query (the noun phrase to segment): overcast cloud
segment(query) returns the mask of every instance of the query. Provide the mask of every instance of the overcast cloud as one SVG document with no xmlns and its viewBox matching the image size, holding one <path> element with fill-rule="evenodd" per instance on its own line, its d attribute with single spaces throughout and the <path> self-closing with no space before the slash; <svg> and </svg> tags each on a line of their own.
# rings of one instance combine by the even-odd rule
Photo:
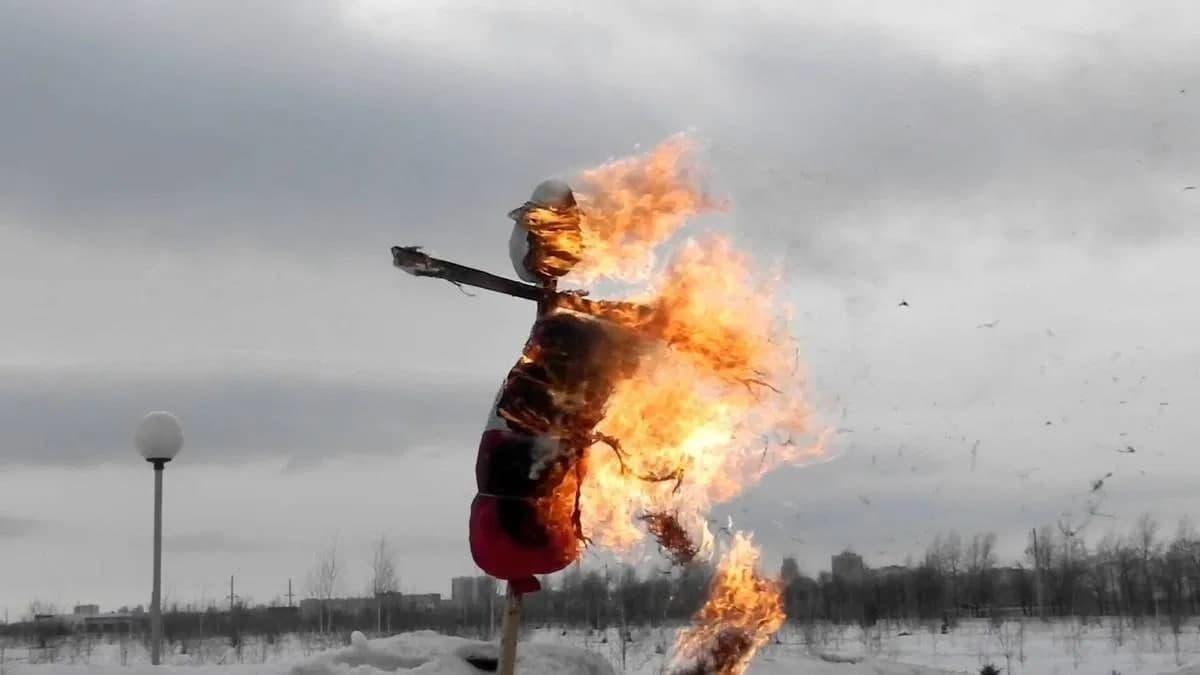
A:
<svg viewBox="0 0 1200 675">
<path fill-rule="evenodd" d="M 235 570 L 249 595 L 265 601 L 305 574 L 314 554 L 336 535 L 364 576 L 369 539 L 385 533 L 402 542 L 401 575 L 407 590 L 447 590 L 448 574 L 473 572 L 464 541 L 476 437 L 492 395 L 524 342 L 533 308 L 513 298 L 465 297 L 450 285 L 405 278 L 390 267 L 389 245 L 420 243 L 451 259 L 505 273 L 506 214 L 542 177 L 572 173 L 689 128 L 702 140 L 712 191 L 733 201 L 732 214 L 694 224 L 728 231 L 769 265 L 783 263 L 821 420 L 838 429 L 836 462 L 777 473 L 724 511 L 758 533 L 772 563 L 792 552 L 812 571 L 841 546 L 855 546 L 877 565 L 901 561 L 941 529 L 997 530 L 1009 559 L 1020 557 L 1024 532 L 1076 506 L 1090 479 L 1114 470 L 1106 507 L 1119 528 L 1147 509 L 1169 519 L 1200 508 L 1194 493 L 1197 386 L 1197 278 L 1200 148 L 1200 50 L 1193 33 L 1200 11 L 1188 2 L 867 2 L 594 3 L 584 8 L 380 1 L 125 3 L 119 8 L 82 1 L 0 4 L 0 547 L 5 548 L 0 603 L 18 613 L 33 598 L 119 605 L 146 602 L 149 473 L 129 445 L 133 426 L 147 409 L 172 408 L 185 420 L 186 448 L 168 471 L 168 593 L 189 602 L 213 595 Z M 76 560 L 85 549 L 98 563 L 86 570 L 54 571 L 47 560 Z M 82 502 L 105 504 L 102 513 L 80 513 Z"/>
<path fill-rule="evenodd" d="M 9 451 L 4 458 L 14 464 L 53 464 L 88 465 L 129 459 L 132 429 L 149 409 L 168 408 L 186 423 L 190 461 L 235 463 L 277 456 L 295 460 L 318 459 L 333 453 L 402 454 L 414 448 L 467 446 L 478 433 L 463 421 L 485 419 L 495 385 L 474 386 L 438 379 L 420 383 L 392 382 L 382 384 L 363 380 L 327 381 L 297 373 L 245 372 L 229 375 L 158 377 L 122 377 L 105 372 L 43 371 L 6 371 L 0 385 L 0 423 Z M 330 418 L 341 420 L 336 426 L 328 423 Z"/>
</svg>

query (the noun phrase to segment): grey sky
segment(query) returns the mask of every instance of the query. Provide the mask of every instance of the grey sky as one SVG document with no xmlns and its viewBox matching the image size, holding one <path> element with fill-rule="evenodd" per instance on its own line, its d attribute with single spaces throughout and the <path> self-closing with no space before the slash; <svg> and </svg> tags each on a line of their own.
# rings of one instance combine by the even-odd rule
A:
<svg viewBox="0 0 1200 675">
<path fill-rule="evenodd" d="M 238 462 L 269 456 L 318 459 L 332 451 L 368 454 L 401 454 L 410 449 L 444 443 L 459 445 L 471 442 L 476 432 L 462 423 L 466 418 L 484 419 L 495 385 L 478 386 L 433 378 L 418 388 L 402 381 L 378 382 L 364 377 L 330 381 L 300 373 L 244 372 L 228 375 L 157 377 L 121 377 L 108 372 L 23 370 L 8 370 L 0 387 L 0 426 L 5 430 L 6 460 L 16 465 L 91 465 L 129 458 L 129 429 L 148 409 L 163 407 L 188 420 L 187 443 L 202 449 L 193 460 L 199 462 Z M 332 417 L 342 421 L 334 427 L 325 421 Z"/>
<path fill-rule="evenodd" d="M 465 297 L 449 285 L 404 278 L 389 266 L 388 246 L 412 242 L 466 263 L 505 272 L 506 214 L 546 175 L 565 175 L 692 127 L 704 142 L 712 190 L 733 200 L 732 213 L 695 224 L 725 230 L 785 273 L 821 419 L 840 428 L 837 462 L 780 472 L 725 509 L 766 543 L 769 561 L 793 552 L 811 569 L 848 544 L 882 565 L 914 552 L 941 528 L 997 529 L 1007 556 L 1019 556 L 1022 533 L 1077 503 L 1091 479 L 1113 470 L 1106 507 L 1118 527 L 1147 509 L 1167 518 L 1200 511 L 1195 492 L 1198 385 L 1197 237 L 1200 173 L 1199 9 L 1185 2 L 940 3 L 936 2 L 676 3 L 596 3 L 571 10 L 522 2 L 500 11 L 459 3 L 346 2 L 128 3 L 118 10 L 84 2 L 0 3 L 0 340 L 0 605 L 19 613 L 29 600 L 144 603 L 150 475 L 129 446 L 137 416 L 154 407 L 178 411 L 188 433 L 184 453 L 168 471 L 168 594 L 186 601 L 219 596 L 222 579 L 237 572 L 248 594 L 264 602 L 302 579 L 316 551 L 336 535 L 360 588 L 370 538 L 385 533 L 401 541 L 401 575 L 407 588 L 445 590 L 448 575 L 473 571 L 464 541 L 476 437 L 489 399 L 524 341 L 532 309 L 516 299 Z"/>
</svg>

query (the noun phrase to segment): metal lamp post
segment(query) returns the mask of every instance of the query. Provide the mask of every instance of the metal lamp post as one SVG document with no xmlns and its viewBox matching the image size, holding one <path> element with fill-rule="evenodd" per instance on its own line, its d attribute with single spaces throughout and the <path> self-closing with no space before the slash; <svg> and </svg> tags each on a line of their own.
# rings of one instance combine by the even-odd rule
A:
<svg viewBox="0 0 1200 675">
<path fill-rule="evenodd" d="M 169 412 L 150 412 L 140 423 L 135 436 L 136 446 L 142 456 L 154 466 L 154 503 L 153 582 L 151 605 L 151 660 L 153 665 L 159 665 L 162 635 L 161 590 L 162 499 L 162 483 L 165 464 L 175 457 L 183 445 L 182 429 L 177 418 Z"/>
</svg>

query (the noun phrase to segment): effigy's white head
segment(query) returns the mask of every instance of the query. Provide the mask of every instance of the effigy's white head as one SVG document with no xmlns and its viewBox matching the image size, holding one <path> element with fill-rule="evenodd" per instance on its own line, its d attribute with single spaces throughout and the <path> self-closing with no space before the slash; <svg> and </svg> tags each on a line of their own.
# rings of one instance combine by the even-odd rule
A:
<svg viewBox="0 0 1200 675">
<path fill-rule="evenodd" d="M 538 205 L 554 209 L 566 209 L 576 206 L 576 201 L 572 190 L 566 182 L 556 179 L 549 179 L 540 183 L 533 192 L 530 201 Z"/>
<path fill-rule="evenodd" d="M 538 184 L 531 195 L 529 202 L 535 205 L 556 210 L 563 210 L 575 207 L 577 204 L 572 190 L 566 182 L 556 179 L 547 179 Z M 542 278 L 525 267 L 524 263 L 529 250 L 528 232 L 518 218 L 514 223 L 509 243 L 510 260 L 517 275 L 521 280 L 532 283 L 540 283 Z"/>
</svg>

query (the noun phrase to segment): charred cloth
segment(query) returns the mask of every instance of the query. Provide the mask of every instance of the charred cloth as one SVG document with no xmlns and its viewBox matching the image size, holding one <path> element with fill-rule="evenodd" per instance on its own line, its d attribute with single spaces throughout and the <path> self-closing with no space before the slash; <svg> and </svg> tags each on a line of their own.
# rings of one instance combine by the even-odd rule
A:
<svg viewBox="0 0 1200 675">
<path fill-rule="evenodd" d="M 572 197 L 569 202 L 556 206 L 551 206 L 530 201 L 507 214 L 526 232 L 526 254 L 521 262 L 527 271 L 545 280 L 556 279 L 565 275 L 581 260 L 583 251 L 583 239 L 580 226 L 581 214 Z"/>
<path fill-rule="evenodd" d="M 471 545 L 476 562 L 484 571 L 498 578 L 521 581 L 563 568 L 577 557 L 583 537 L 578 504 L 584 471 L 583 455 L 596 438 L 595 426 L 603 419 L 606 404 L 617 383 L 633 374 L 642 350 L 639 337 L 619 326 L 567 310 L 555 310 L 537 319 L 520 358 L 506 378 L 493 410 L 493 423 L 483 435 L 476 467 L 478 494 L 472 508 Z"/>
<path fill-rule="evenodd" d="M 595 428 L 603 418 L 607 402 L 617 383 L 633 374 L 641 353 L 640 340 L 632 333 L 616 325 L 572 312 L 556 311 L 541 318 L 536 322 L 519 361 L 508 374 L 500 398 L 497 412 L 516 431 L 561 439 L 571 445 L 584 444 L 574 449 L 580 452 L 593 442 Z"/>
<path fill-rule="evenodd" d="M 675 514 L 667 513 L 648 513 L 641 516 L 641 520 L 646 523 L 647 530 L 653 536 L 672 562 L 679 565 L 685 565 L 693 561 L 699 553 L 699 548 L 693 541 L 681 524 Z"/>
</svg>

